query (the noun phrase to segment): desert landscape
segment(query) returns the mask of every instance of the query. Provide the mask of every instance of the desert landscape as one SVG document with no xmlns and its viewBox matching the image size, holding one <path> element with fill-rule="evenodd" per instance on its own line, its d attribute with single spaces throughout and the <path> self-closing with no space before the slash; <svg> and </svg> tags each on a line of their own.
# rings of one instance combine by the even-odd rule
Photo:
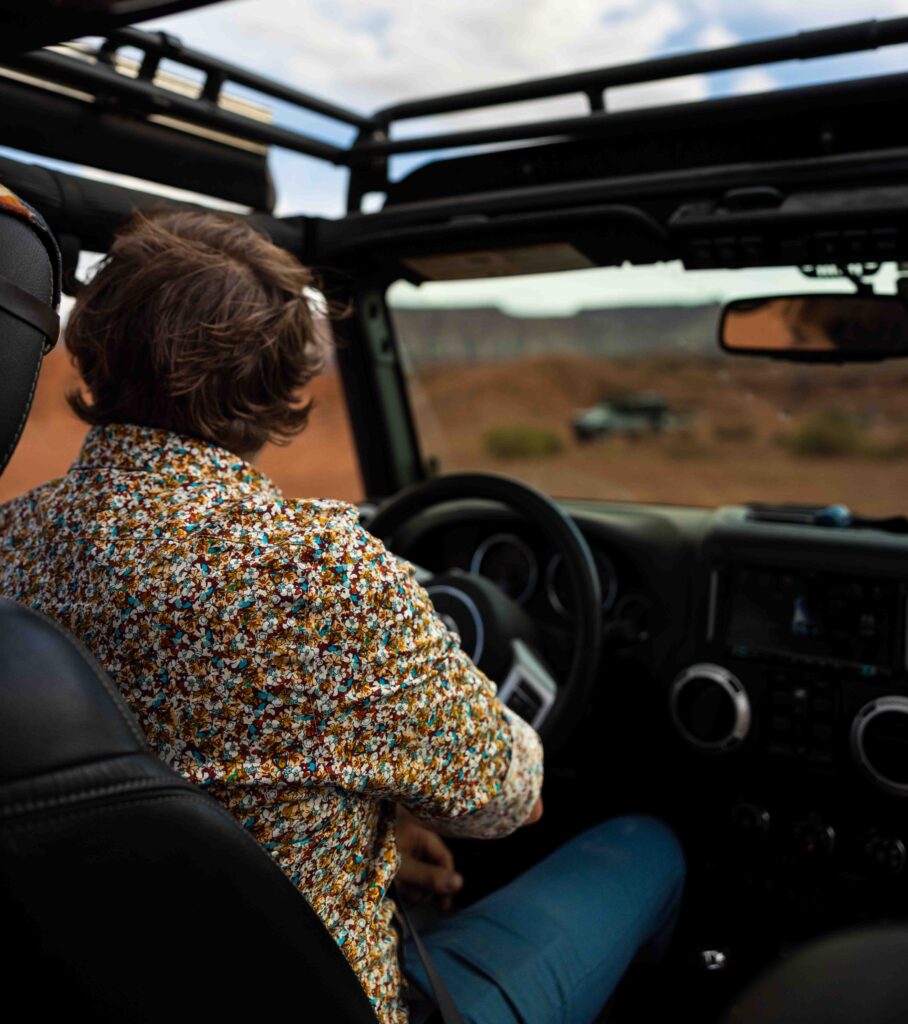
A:
<svg viewBox="0 0 908 1024">
<path fill-rule="evenodd" d="M 864 367 L 797 367 L 784 363 L 685 356 L 649 355 L 639 359 L 605 360 L 582 355 L 538 356 L 517 362 L 420 368 L 413 400 L 427 455 L 437 455 L 442 469 L 483 468 L 519 476 L 550 494 L 576 497 L 702 505 L 756 501 L 826 503 L 843 502 L 866 514 L 889 515 L 908 510 L 908 370 L 897 363 Z M 570 422 L 577 410 L 612 396 L 656 391 L 684 418 L 681 428 L 631 437 L 608 436 L 581 443 L 573 437 Z M 505 427 L 525 431 L 529 440 L 550 435 L 557 440 L 550 455 L 496 458 L 489 445 Z"/>
<path fill-rule="evenodd" d="M 908 363 L 904 360 L 844 366 L 803 365 L 722 354 L 716 344 L 719 304 L 590 308 L 567 317 L 521 316 L 496 308 L 415 308 L 394 310 L 395 325 L 409 361 L 412 398 L 425 456 L 435 458 L 441 470 L 487 469 L 517 476 L 556 496 L 705 505 L 753 501 L 827 504 L 841 501 L 866 514 L 889 515 L 908 510 Z M 675 428 L 626 436 L 618 432 L 580 444 L 570 425 L 575 414 L 607 400 L 648 393 L 662 396 L 676 422 Z"/>
<path fill-rule="evenodd" d="M 908 366 L 902 361 L 844 367 L 807 366 L 719 355 L 711 338 L 716 308 L 703 306 L 672 317 L 664 310 L 609 310 L 566 321 L 509 318 L 493 310 L 397 311 L 396 319 L 407 356 L 412 399 L 424 454 L 440 472 L 471 468 L 515 475 L 556 496 L 701 505 L 751 501 L 844 503 L 865 514 L 888 515 L 908 511 Z M 315 405 L 309 428 L 288 447 L 267 449 L 260 466 L 291 497 L 334 497 L 354 501 L 364 498 L 339 379 L 330 371 L 311 387 Z M 64 397 L 77 380 L 62 345 L 45 360 L 33 409 L 18 450 L 0 482 L 1 501 L 66 472 L 78 451 L 87 428 L 70 412 Z M 619 432 L 580 443 L 570 425 L 576 413 L 611 398 L 653 392 L 663 397 L 675 420 L 673 428 L 627 436 Z"/>
</svg>

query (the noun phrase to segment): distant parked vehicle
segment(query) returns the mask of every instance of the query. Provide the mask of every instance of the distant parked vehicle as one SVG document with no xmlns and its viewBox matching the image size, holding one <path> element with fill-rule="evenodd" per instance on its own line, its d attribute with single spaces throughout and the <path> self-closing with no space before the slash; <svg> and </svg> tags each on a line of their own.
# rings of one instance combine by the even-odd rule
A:
<svg viewBox="0 0 908 1024">
<path fill-rule="evenodd" d="M 680 417 L 671 410 L 667 398 L 656 392 L 637 392 L 608 398 L 591 407 L 580 411 L 572 419 L 572 427 L 577 441 L 585 441 L 610 435 L 618 435 L 634 437 L 651 432 L 660 432 L 678 424 Z"/>
</svg>

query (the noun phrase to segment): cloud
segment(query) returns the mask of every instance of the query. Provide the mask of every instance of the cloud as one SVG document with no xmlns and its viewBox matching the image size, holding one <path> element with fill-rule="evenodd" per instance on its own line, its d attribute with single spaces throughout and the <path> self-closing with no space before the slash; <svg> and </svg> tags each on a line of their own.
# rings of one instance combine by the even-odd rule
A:
<svg viewBox="0 0 908 1024">
<path fill-rule="evenodd" d="M 696 33 L 696 44 L 699 48 L 708 49 L 720 48 L 730 46 L 740 41 L 738 36 L 725 24 L 712 20 Z"/>
<path fill-rule="evenodd" d="M 732 91 L 739 94 L 759 93 L 773 90 L 779 87 L 778 80 L 764 68 L 752 68 L 741 72 L 733 77 L 732 84 Z"/>
<path fill-rule="evenodd" d="M 769 20 L 774 19 L 780 22 L 800 24 L 810 27 L 843 23 L 859 22 L 868 18 L 883 18 L 899 16 L 908 13 L 908 0 L 873 0 L 872 4 L 862 8 L 856 8 L 853 0 L 824 0 L 818 12 L 816 6 L 792 4 L 790 0 L 761 0 L 760 9 L 761 16 Z M 731 4 L 727 2 L 722 5 L 727 7 Z"/>
<path fill-rule="evenodd" d="M 228 4 L 154 22 L 181 36 L 186 42 L 285 77 L 303 87 L 368 110 L 418 94 L 423 95 L 636 60 L 660 51 L 688 23 L 680 0 L 574 0 L 566 7 L 562 0 L 463 0 L 459 2 L 368 0 L 235 0 Z"/>
</svg>

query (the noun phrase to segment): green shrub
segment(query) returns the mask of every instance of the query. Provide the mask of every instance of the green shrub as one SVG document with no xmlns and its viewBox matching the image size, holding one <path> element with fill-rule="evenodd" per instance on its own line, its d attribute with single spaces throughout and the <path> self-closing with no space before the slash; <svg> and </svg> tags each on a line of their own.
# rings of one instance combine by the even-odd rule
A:
<svg viewBox="0 0 908 1024">
<path fill-rule="evenodd" d="M 780 437 L 779 441 L 791 454 L 801 457 L 831 457 L 842 456 L 879 457 L 881 449 L 867 436 L 867 428 L 851 415 L 837 410 L 826 410 L 814 415 L 795 431 Z"/>
<path fill-rule="evenodd" d="M 520 424 L 511 424 L 491 428 L 484 432 L 482 439 L 485 450 L 492 456 L 499 459 L 538 458 L 557 455 L 564 449 L 564 442 L 561 435 L 550 429 Z"/>
</svg>

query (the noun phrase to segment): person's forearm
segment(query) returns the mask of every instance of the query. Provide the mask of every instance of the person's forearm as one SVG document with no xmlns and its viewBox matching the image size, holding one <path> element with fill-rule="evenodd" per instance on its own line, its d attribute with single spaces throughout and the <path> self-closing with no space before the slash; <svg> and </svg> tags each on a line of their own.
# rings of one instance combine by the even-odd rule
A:
<svg viewBox="0 0 908 1024">
<path fill-rule="evenodd" d="M 505 836 L 527 823 L 537 809 L 541 811 L 540 797 L 543 778 L 543 754 L 541 742 L 533 729 L 515 714 L 504 708 L 503 714 L 511 736 L 511 755 L 507 773 L 497 793 L 480 808 L 456 817 L 425 819 L 433 829 L 443 835 L 482 838 L 497 838 Z"/>
</svg>

